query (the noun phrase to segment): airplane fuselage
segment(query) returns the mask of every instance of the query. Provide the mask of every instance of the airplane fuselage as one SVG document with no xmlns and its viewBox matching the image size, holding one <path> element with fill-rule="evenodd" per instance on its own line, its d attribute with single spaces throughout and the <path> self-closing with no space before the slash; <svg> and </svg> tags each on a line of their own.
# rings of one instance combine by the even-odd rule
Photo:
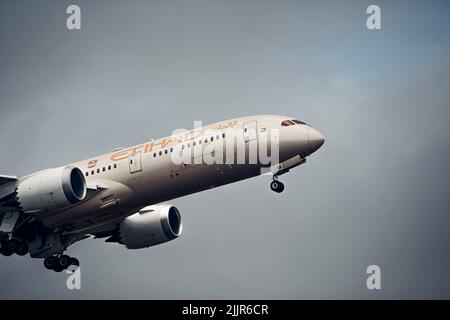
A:
<svg viewBox="0 0 450 320">
<path fill-rule="evenodd" d="M 65 263 L 72 258 L 61 254 L 67 247 L 89 235 L 97 237 L 111 237 L 106 241 L 123 243 L 131 250 L 146 247 L 173 240 L 181 234 L 181 222 L 179 212 L 175 207 L 166 205 L 152 206 L 180 197 L 257 176 L 264 173 L 270 173 L 274 176 L 270 186 L 274 192 L 282 192 L 285 186 L 278 180 L 278 176 L 305 162 L 305 158 L 320 148 L 324 141 L 323 136 L 315 129 L 303 122 L 286 116 L 270 115 L 262 115 L 237 118 L 189 130 L 177 131 L 169 136 L 130 147 L 117 149 L 109 153 L 94 157 L 62 167 L 42 171 L 20 178 L 1 176 L 3 183 L 0 190 L 3 195 L 3 221 L 1 227 L 2 254 L 9 255 L 15 252 L 20 255 L 30 252 L 31 257 L 46 258 L 44 264 L 48 269 L 61 270 L 65 268 Z"/>
<path fill-rule="evenodd" d="M 245 151 L 248 157 L 250 141 L 244 139 L 236 142 L 233 147 L 233 163 L 207 163 L 178 164 L 173 162 L 171 156 L 175 150 L 181 146 L 192 148 L 198 148 L 200 156 L 204 155 L 204 151 L 209 144 L 216 143 L 223 148 L 224 158 L 227 147 L 225 141 L 230 133 L 245 134 L 245 126 L 251 126 L 257 136 L 249 137 L 261 147 L 261 135 L 278 129 L 279 137 L 268 137 L 267 153 L 270 154 L 271 145 L 279 142 L 279 163 L 298 155 L 302 158 L 309 154 L 308 127 L 281 126 L 281 122 L 291 117 L 269 115 L 238 118 L 217 123 L 119 150 L 72 164 L 84 172 L 88 185 L 104 187 L 104 191 L 87 201 L 45 219 L 44 223 L 49 227 L 58 227 L 68 224 L 81 227 L 88 226 L 94 220 L 107 221 L 134 213 L 137 209 L 234 182 L 260 175 L 263 169 L 274 164 L 263 164 L 259 161 L 252 164 L 247 162 L 237 164 L 237 149 L 246 144 Z"/>
</svg>

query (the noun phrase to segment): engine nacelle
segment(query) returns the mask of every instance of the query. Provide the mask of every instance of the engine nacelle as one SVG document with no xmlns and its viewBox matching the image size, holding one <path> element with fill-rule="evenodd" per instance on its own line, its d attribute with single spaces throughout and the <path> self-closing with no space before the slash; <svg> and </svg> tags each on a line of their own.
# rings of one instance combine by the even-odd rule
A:
<svg viewBox="0 0 450 320">
<path fill-rule="evenodd" d="M 139 212 L 124 219 L 119 225 L 117 230 L 118 242 L 123 244 L 129 249 L 140 249 L 164 243 L 174 239 L 180 236 L 182 232 L 182 223 L 180 213 L 176 207 L 168 205 L 159 205 L 157 206 L 151 206 L 143 208 Z"/>
<path fill-rule="evenodd" d="M 82 201 L 86 197 L 87 189 L 85 178 L 81 170 L 75 167 L 65 167 L 50 169 L 39 172 L 20 181 L 17 188 L 17 200 L 20 207 L 26 212 L 38 212 L 44 210 L 49 210 L 67 206 Z"/>
</svg>

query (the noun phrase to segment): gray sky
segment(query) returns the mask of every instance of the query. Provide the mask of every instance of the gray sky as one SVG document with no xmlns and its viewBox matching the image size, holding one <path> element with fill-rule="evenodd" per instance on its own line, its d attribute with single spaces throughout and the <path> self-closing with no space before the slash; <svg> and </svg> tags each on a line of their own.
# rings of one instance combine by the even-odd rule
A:
<svg viewBox="0 0 450 320">
<path fill-rule="evenodd" d="M 131 145 L 170 134 L 174 128 L 191 128 L 195 119 L 208 123 L 245 115 L 271 113 L 288 114 L 312 124 L 326 136 L 326 144 L 303 165 L 281 178 L 287 189 L 279 195 L 269 191 L 269 177 L 264 176 L 174 200 L 183 217 L 184 233 L 179 239 L 153 248 L 134 251 L 98 240 L 90 240 L 70 246 L 68 253 L 82 262 L 82 291 L 67 291 L 65 284 L 67 275 L 45 271 L 40 260 L 21 257 L 0 257 L 0 298 L 88 298 L 187 298 L 237 299 L 364 298 L 450 298 L 449 218 L 450 162 L 449 130 L 450 26 L 448 1 L 380 1 L 383 30 L 371 31 L 366 28 L 366 7 L 374 1 L 107 1 L 0 1 L 0 150 L 0 174 L 20 175 L 105 153 L 115 147 Z M 82 9 L 82 31 L 67 31 L 65 8 L 75 2 Z M 382 290 L 367 290 L 365 268 L 374 263 L 382 269 Z"/>
</svg>

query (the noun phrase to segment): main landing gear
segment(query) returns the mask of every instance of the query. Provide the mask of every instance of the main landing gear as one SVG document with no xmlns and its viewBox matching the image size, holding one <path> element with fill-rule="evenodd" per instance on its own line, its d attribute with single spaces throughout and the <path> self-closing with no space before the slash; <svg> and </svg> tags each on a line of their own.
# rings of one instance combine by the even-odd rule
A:
<svg viewBox="0 0 450 320">
<path fill-rule="evenodd" d="M 5 256 L 10 256 L 15 253 L 16 254 L 20 256 L 24 256 L 25 255 L 29 252 L 29 248 L 27 243 L 26 242 L 15 239 L 11 239 L 9 240 L 1 241 L 0 244 L 0 254 L 4 255 Z"/>
<path fill-rule="evenodd" d="M 52 270 L 56 272 L 60 272 L 72 266 L 80 267 L 79 266 L 80 264 L 78 259 L 71 257 L 67 255 L 54 255 L 44 259 L 44 267 L 49 270 Z"/>
<path fill-rule="evenodd" d="M 285 187 L 283 183 L 279 181 L 277 176 L 274 176 L 272 182 L 271 181 L 270 186 L 271 190 L 277 193 L 281 193 L 284 189 Z"/>
</svg>

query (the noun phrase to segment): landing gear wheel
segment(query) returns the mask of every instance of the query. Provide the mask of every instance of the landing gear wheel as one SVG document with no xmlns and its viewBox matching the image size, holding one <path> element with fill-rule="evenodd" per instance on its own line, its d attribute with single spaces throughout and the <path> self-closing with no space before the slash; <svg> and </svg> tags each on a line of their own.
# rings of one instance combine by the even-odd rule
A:
<svg viewBox="0 0 450 320">
<path fill-rule="evenodd" d="M 54 266 L 53 271 L 58 272 L 58 273 L 63 271 L 65 268 L 59 264 L 58 263 Z"/>
<path fill-rule="evenodd" d="M 284 184 L 276 180 L 273 180 L 270 185 L 271 190 L 277 193 L 281 193 L 284 189 Z"/>
<path fill-rule="evenodd" d="M 5 255 L 6 251 L 5 248 L 6 250 L 5 246 L 6 248 L 6 242 L 4 241 L 0 241 L 0 254 Z"/>
<path fill-rule="evenodd" d="M 51 256 L 44 259 L 44 267 L 49 270 L 53 270 L 56 264 L 57 264 L 57 260 L 56 257 Z"/>
<path fill-rule="evenodd" d="M 8 246 L 7 248 L 7 243 L 6 241 L 2 241 L 0 244 L 0 254 L 4 255 L 5 256 L 11 256 L 13 253 L 13 251 L 9 250 Z"/>
<path fill-rule="evenodd" d="M 29 247 L 28 244 L 22 241 L 22 243 L 21 241 L 15 251 L 17 255 L 22 256 L 26 255 L 29 251 Z"/>
<path fill-rule="evenodd" d="M 80 265 L 80 263 L 78 259 L 76 258 L 71 258 L 71 262 L 70 266 L 74 266 L 79 267 Z"/>
<path fill-rule="evenodd" d="M 71 265 L 71 257 L 70 257 L 66 255 L 61 255 L 58 260 L 58 264 L 62 269 L 63 270 L 67 268 Z"/>
<path fill-rule="evenodd" d="M 58 257 L 55 257 L 55 262 L 53 266 L 52 270 L 56 272 L 61 272 L 67 268 L 70 264 L 70 257 L 66 255 L 62 255 Z"/>
<path fill-rule="evenodd" d="M 6 242 L 6 248 L 13 253 L 16 252 L 20 244 L 19 241 L 15 240 L 16 239 L 11 239 Z"/>
<path fill-rule="evenodd" d="M 46 269 L 55 271 L 56 272 L 61 272 L 66 269 L 75 270 L 79 267 L 80 263 L 79 263 L 78 259 L 70 257 L 71 256 L 65 255 L 58 256 L 54 255 L 56 256 L 51 256 L 46 258 L 44 261 L 44 265 Z"/>
<path fill-rule="evenodd" d="M 14 253 L 13 252 L 9 251 L 6 247 L 5 249 L 1 249 L 1 254 L 5 256 L 10 256 Z"/>
</svg>

